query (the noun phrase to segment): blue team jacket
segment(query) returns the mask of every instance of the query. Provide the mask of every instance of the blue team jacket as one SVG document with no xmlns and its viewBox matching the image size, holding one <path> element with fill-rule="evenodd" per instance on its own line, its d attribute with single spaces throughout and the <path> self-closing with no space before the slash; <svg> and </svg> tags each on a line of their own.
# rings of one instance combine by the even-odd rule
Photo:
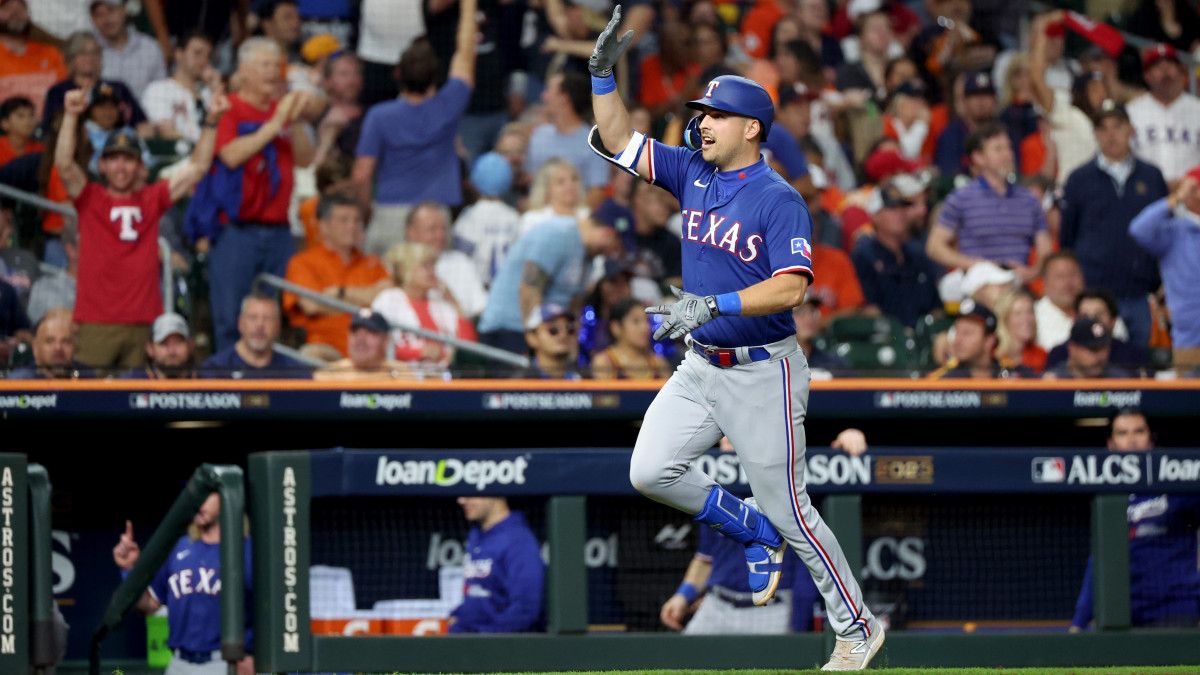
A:
<svg viewBox="0 0 1200 675">
<path fill-rule="evenodd" d="M 464 558 L 465 600 L 451 615 L 455 620 L 448 630 L 453 633 L 474 632 L 517 632 L 537 630 L 541 623 L 545 568 L 540 553 L 540 546 L 521 513 L 515 512 L 485 532 L 476 525 L 468 534 L 466 554 Z"/>
<path fill-rule="evenodd" d="M 1198 569 L 1197 526 L 1200 521 L 1200 497 L 1190 495 L 1130 495 L 1128 510 L 1130 545 L 1130 575 L 1131 621 L 1134 626 L 1147 625 L 1162 619 L 1188 617 L 1200 620 L 1200 573 Z M 1085 628 L 1093 618 L 1093 591 L 1092 560 L 1090 556 L 1072 625 Z"/>
</svg>

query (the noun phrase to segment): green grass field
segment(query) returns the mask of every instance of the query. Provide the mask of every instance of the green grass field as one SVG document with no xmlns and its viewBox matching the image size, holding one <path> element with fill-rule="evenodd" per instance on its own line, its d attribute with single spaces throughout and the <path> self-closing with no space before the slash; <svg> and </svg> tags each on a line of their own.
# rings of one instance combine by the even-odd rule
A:
<svg viewBox="0 0 1200 675">
<path fill-rule="evenodd" d="M 1200 665 L 1066 668 L 887 668 L 880 665 L 863 672 L 887 675 L 1200 675 Z M 681 670 L 592 671 L 498 673 L 488 675 L 811 675 L 818 675 L 821 670 L 762 670 L 758 669 L 736 670 Z M 113 675 L 126 675 L 120 668 L 110 671 Z M 409 675 L 401 672 L 394 672 L 389 675 Z M 450 673 L 444 673 L 440 675 L 457 675 Z"/>
</svg>

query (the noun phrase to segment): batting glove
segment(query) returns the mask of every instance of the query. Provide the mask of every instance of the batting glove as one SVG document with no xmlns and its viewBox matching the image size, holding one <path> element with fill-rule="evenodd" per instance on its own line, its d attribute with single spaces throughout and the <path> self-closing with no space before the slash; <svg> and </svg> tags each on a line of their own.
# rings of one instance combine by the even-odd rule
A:
<svg viewBox="0 0 1200 675">
<path fill-rule="evenodd" d="M 675 303 L 650 307 L 645 310 L 647 314 L 658 314 L 664 317 L 660 326 L 653 335 L 653 340 L 659 340 L 666 334 L 673 340 L 681 337 L 720 315 L 715 296 L 701 296 L 683 291 L 677 287 L 671 286 L 672 291 L 678 299 Z"/>
<path fill-rule="evenodd" d="M 606 27 L 597 39 L 593 52 L 588 61 L 589 69 L 592 74 L 598 77 L 608 77 L 612 75 L 612 69 L 632 40 L 635 32 L 631 29 L 627 31 L 618 39 L 614 37 L 614 32 L 620 23 L 621 13 L 621 6 L 617 5 L 614 9 L 612 17 Z"/>
</svg>

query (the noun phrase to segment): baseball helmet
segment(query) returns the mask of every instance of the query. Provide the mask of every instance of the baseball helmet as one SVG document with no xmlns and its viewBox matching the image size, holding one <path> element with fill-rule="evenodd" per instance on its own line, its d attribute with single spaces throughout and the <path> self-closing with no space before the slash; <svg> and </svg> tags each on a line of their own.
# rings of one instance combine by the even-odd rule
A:
<svg viewBox="0 0 1200 675">
<path fill-rule="evenodd" d="M 687 107 L 698 110 L 709 108 L 754 118 L 760 121 L 765 134 L 769 132 L 774 116 L 774 105 L 767 91 L 759 83 L 744 77 L 733 75 L 722 75 L 711 80 L 705 87 L 705 93 L 702 98 L 688 102 Z M 688 146 L 695 150 L 699 147 L 698 136 L 699 116 L 689 124 L 685 133 L 685 140 Z"/>
</svg>

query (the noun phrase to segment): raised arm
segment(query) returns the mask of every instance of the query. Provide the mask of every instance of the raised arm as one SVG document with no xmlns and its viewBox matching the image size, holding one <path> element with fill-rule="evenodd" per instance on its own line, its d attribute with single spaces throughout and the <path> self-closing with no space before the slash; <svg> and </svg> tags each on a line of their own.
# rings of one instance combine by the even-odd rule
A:
<svg viewBox="0 0 1200 675">
<path fill-rule="evenodd" d="M 631 29 L 619 38 L 614 35 L 621 19 L 621 6 L 614 7 L 612 18 L 597 40 L 589 62 L 589 69 L 592 75 L 593 108 L 601 140 L 608 153 L 619 158 L 626 150 L 634 136 L 629 114 L 616 88 L 612 69 L 633 39 L 634 33 Z M 633 157 L 637 157 L 635 168 L 638 174 L 650 178 L 650 163 L 648 153 L 640 152 L 640 148 L 628 148 Z"/>
<path fill-rule="evenodd" d="M 174 202 L 190 194 L 193 189 L 208 172 L 211 167 L 215 149 L 216 127 L 224 113 L 230 109 L 230 103 L 223 94 L 218 94 L 213 99 L 204 121 L 201 135 L 186 166 L 171 175 L 168 184 L 170 199 Z"/>
<path fill-rule="evenodd" d="M 475 69 L 477 50 L 477 0 L 459 0 L 460 8 L 460 15 L 456 38 L 456 48 L 450 62 L 449 77 L 460 79 L 473 89 L 475 82 Z"/>
<path fill-rule="evenodd" d="M 76 134 L 79 123 L 79 117 L 87 107 L 86 96 L 83 90 L 76 89 L 66 93 L 64 100 L 64 113 L 56 142 L 54 159 L 57 170 L 69 197 L 73 200 L 80 195 L 87 183 L 87 175 L 74 159 L 77 141 Z"/>
<path fill-rule="evenodd" d="M 288 92 L 278 104 L 272 117 L 257 130 L 253 133 L 237 137 L 220 148 L 216 155 L 229 169 L 235 169 L 241 166 L 251 158 L 257 154 L 281 132 L 292 115 L 293 107 L 297 104 L 298 92 Z"/>
<path fill-rule="evenodd" d="M 1028 67 L 1035 99 L 1037 104 L 1048 114 L 1053 110 L 1055 103 L 1053 90 L 1047 83 L 1045 78 L 1047 39 L 1045 30 L 1047 25 L 1062 20 L 1063 14 L 1062 9 L 1035 17 L 1032 24 L 1031 37 L 1032 43 Z"/>
</svg>

